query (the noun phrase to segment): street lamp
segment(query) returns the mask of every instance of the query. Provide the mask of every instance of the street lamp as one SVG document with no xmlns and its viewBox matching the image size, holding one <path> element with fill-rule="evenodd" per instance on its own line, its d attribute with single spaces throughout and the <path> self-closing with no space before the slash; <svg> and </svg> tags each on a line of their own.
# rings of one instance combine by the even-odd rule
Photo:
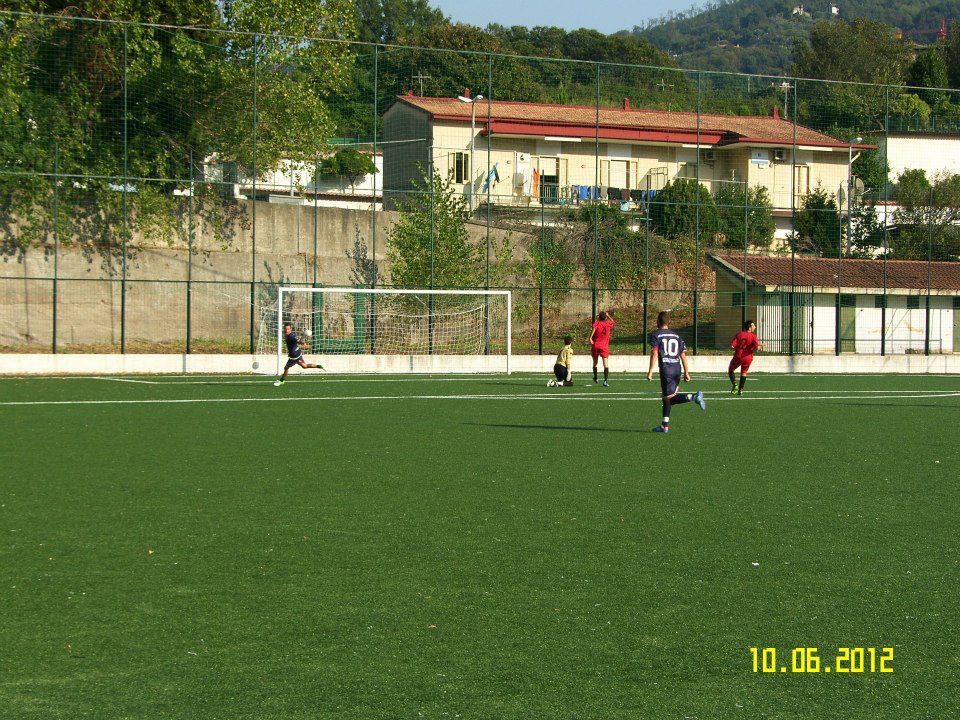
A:
<svg viewBox="0 0 960 720">
<path fill-rule="evenodd" d="M 852 172 L 852 149 L 854 144 L 858 144 L 862 142 L 863 138 L 859 136 L 848 141 L 848 168 L 847 191 L 847 252 L 849 252 L 852 235 L 852 219 L 851 214 L 852 198 L 854 186 Z"/>
<path fill-rule="evenodd" d="M 469 210 L 472 215 L 473 205 L 473 184 L 474 162 L 475 136 L 476 102 L 483 100 L 483 96 L 479 94 L 475 97 L 470 97 L 467 95 L 460 95 L 457 99 L 471 106 L 471 131 L 469 164 L 468 181 L 469 190 L 468 201 Z"/>
</svg>

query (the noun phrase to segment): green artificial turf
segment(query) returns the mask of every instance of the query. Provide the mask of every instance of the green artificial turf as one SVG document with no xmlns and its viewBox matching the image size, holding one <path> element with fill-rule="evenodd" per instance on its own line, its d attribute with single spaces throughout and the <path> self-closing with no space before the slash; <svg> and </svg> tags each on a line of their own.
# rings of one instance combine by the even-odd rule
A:
<svg viewBox="0 0 960 720">
<path fill-rule="evenodd" d="M 960 377 L 756 375 L 743 398 L 730 398 L 725 377 L 700 378 L 708 399 L 707 413 L 690 404 L 675 408 L 669 436 L 649 433 L 660 417 L 657 385 L 636 376 L 612 375 L 610 389 L 590 385 L 548 390 L 545 375 L 462 378 L 294 376 L 280 389 L 264 378 L 0 379 L 0 717 L 24 720 L 58 718 L 312 719 L 321 718 L 942 718 L 957 710 L 960 629 L 958 515 L 960 508 Z M 789 665 L 791 647 L 816 647 L 827 665 L 841 647 L 895 647 L 894 673 L 753 673 L 750 649 L 776 646 L 779 665 Z"/>
</svg>

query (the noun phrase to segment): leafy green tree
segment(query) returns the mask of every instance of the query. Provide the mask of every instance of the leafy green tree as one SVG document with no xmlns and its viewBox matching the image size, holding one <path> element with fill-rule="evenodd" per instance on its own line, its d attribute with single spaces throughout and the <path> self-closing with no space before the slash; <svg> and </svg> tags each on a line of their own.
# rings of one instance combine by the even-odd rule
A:
<svg viewBox="0 0 960 720">
<path fill-rule="evenodd" d="M 393 44 L 401 42 L 418 28 L 449 22 L 443 12 L 430 6 L 428 0 L 356 0 L 355 5 L 358 18 L 359 40 L 368 43 L 386 43 Z"/>
<path fill-rule="evenodd" d="M 578 234 L 574 242 L 581 248 L 581 262 L 584 275 L 592 279 L 594 271 L 594 255 L 596 250 L 596 282 L 599 287 L 612 290 L 642 287 L 644 282 L 644 247 L 642 235 L 629 227 L 629 217 L 616 207 L 603 204 L 583 206 L 576 211 Z"/>
<path fill-rule="evenodd" d="M 658 192 L 650 208 L 650 215 L 654 231 L 669 239 L 694 235 L 699 227 L 701 235 L 716 227 L 716 210 L 714 200 L 707 189 L 694 179 L 678 178 L 666 184 L 664 188 Z"/>
<path fill-rule="evenodd" d="M 378 172 L 375 163 L 368 154 L 362 153 L 354 148 L 344 148 L 339 150 L 333 155 L 326 158 L 321 162 L 318 174 L 322 176 L 336 176 L 348 178 L 351 183 L 364 176 Z"/>
<path fill-rule="evenodd" d="M 865 150 L 859 151 L 859 155 L 852 165 L 852 174 L 862 180 L 867 191 L 877 198 L 883 198 L 884 189 L 888 183 L 888 166 L 880 149 L 872 150 Z"/>
<path fill-rule="evenodd" d="M 891 235 L 890 247 L 892 256 L 901 259 L 922 259 L 955 260 L 960 259 L 960 188 L 960 175 L 945 174 L 930 181 L 922 169 L 910 169 L 898 176 L 896 191 L 898 208 L 894 215 L 895 228 Z"/>
<path fill-rule="evenodd" d="M 717 227 L 717 244 L 724 247 L 743 248 L 745 235 L 749 246 L 756 248 L 768 248 L 773 240 L 776 226 L 772 210 L 772 204 L 767 189 L 762 186 L 746 187 L 740 183 L 721 183 L 713 196 L 716 207 Z"/>
<path fill-rule="evenodd" d="M 829 20 L 817 21 L 811 29 L 809 42 L 798 42 L 795 46 L 792 73 L 800 77 L 838 81 L 834 83 L 802 83 L 798 89 L 805 97 L 801 121 L 823 127 L 825 120 L 850 128 L 874 125 L 884 117 L 886 94 L 883 84 L 902 85 L 911 60 L 911 52 L 906 42 L 897 38 L 892 27 L 881 22 L 859 18 L 852 22 Z M 872 83 L 876 86 L 852 83 Z"/>
<path fill-rule="evenodd" d="M 400 204 L 398 221 L 387 231 L 389 244 L 387 256 L 391 264 L 391 280 L 394 286 L 409 287 L 482 287 L 484 283 L 484 258 L 481 249 L 470 243 L 466 223 L 470 214 L 462 196 L 457 193 L 448 180 L 435 173 L 432 177 L 416 184 L 416 191 L 407 195 Z"/>
<path fill-rule="evenodd" d="M 244 32 L 231 34 L 190 28 L 171 29 L 152 25 L 93 22 L 66 17 L 0 16 L 0 156 L 0 167 L 29 174 L 0 176 L 0 230 L 6 243 L 21 247 L 50 233 L 53 184 L 34 173 L 53 173 L 55 148 L 60 175 L 76 179 L 60 183 L 61 240 L 67 242 L 74 234 L 107 247 L 137 229 L 170 238 L 179 231 L 179 200 L 172 195 L 195 179 L 210 152 L 252 174 L 254 146 L 253 98 L 257 95 L 256 164 L 258 174 L 286 160 L 304 161 L 320 155 L 333 128 L 324 97 L 341 84 L 351 51 L 345 43 L 304 41 L 281 32 L 351 39 L 356 32 L 352 5 L 346 0 L 303 3 L 298 0 L 228 0 L 220 6 L 198 0 L 119 0 L 113 3 L 83 0 L 69 9 L 100 20 L 148 20 L 159 23 L 209 24 L 219 29 L 261 32 L 257 39 Z M 231 209 L 214 208 L 206 200 L 223 205 L 217 194 L 200 185 L 199 212 L 210 209 L 209 222 L 238 216 Z M 27 9 L 57 13 L 67 8 L 64 3 L 32 2 Z M 122 181 L 122 177 L 156 179 Z M 194 171 L 188 165 L 193 152 Z"/>
<path fill-rule="evenodd" d="M 917 54 L 907 73 L 907 84 L 917 88 L 949 88 L 949 83 L 947 65 L 941 53 L 934 49 L 928 49 Z M 921 90 L 917 95 L 928 105 L 932 107 L 948 96 L 942 91 Z"/>
<path fill-rule="evenodd" d="M 924 127 L 928 124 L 932 108 L 917 95 L 912 93 L 901 93 L 890 104 L 890 113 L 894 118 L 898 118 L 905 122 L 911 127 Z"/>
<path fill-rule="evenodd" d="M 795 249 L 800 252 L 812 252 L 825 257 L 838 257 L 840 253 L 843 233 L 843 223 L 837 207 L 836 198 L 818 186 L 805 197 L 803 207 L 796 214 L 792 242 Z"/>
</svg>

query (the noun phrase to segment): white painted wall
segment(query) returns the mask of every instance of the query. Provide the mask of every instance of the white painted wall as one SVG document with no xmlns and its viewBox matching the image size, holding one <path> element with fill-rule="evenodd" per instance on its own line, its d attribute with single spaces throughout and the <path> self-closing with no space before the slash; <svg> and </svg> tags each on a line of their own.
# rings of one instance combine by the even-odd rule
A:
<svg viewBox="0 0 960 720">
<path fill-rule="evenodd" d="M 960 174 L 960 136 L 926 136 L 914 134 L 892 134 L 887 138 L 886 149 L 890 180 L 894 182 L 901 173 L 908 169 L 924 169 L 929 180 L 941 173 Z"/>
</svg>

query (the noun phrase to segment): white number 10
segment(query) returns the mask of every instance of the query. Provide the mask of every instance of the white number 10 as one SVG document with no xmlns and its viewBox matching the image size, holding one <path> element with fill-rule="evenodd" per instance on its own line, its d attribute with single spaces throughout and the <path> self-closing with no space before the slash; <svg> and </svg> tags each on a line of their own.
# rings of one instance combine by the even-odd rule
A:
<svg viewBox="0 0 960 720">
<path fill-rule="evenodd" d="M 668 338 L 663 341 L 664 347 L 664 354 L 669 357 L 677 356 L 679 353 L 679 341 L 675 338 Z"/>
</svg>

